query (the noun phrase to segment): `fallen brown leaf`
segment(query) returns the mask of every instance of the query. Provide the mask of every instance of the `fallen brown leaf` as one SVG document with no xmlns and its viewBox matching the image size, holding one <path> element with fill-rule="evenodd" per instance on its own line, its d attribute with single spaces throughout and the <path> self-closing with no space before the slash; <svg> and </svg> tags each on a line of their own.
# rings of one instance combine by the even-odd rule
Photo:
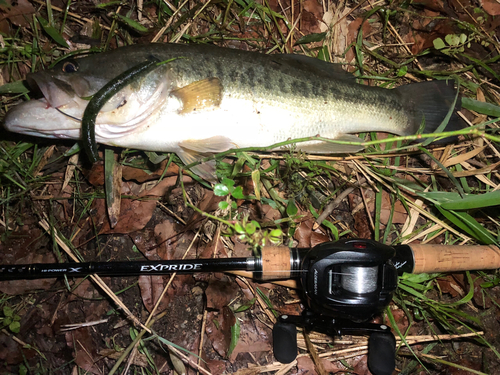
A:
<svg viewBox="0 0 500 375">
<path fill-rule="evenodd" d="M 182 258 L 182 254 L 177 257 L 175 253 L 176 247 L 176 241 L 173 237 L 177 234 L 176 226 L 172 221 L 166 220 L 161 223 L 157 224 L 154 229 L 154 234 L 157 240 L 157 254 L 160 258 L 165 260 L 178 259 Z"/>
<path fill-rule="evenodd" d="M 0 2 L 0 21 L 3 21 L 5 19 L 9 19 L 14 25 L 25 27 L 29 27 L 32 16 L 35 12 L 33 5 L 26 0 L 8 0 Z"/>
<path fill-rule="evenodd" d="M 359 28 L 362 27 L 363 35 L 368 35 L 371 31 L 371 27 L 369 22 L 363 22 L 366 20 L 362 17 L 357 18 L 348 25 L 348 33 L 346 41 L 346 45 L 348 46 L 355 42 L 357 38 L 359 32 Z M 353 61 L 355 57 L 354 49 L 350 48 L 346 55 L 346 61 L 349 63 Z"/>
<path fill-rule="evenodd" d="M 123 166 L 123 180 L 133 180 L 139 183 L 155 180 L 159 179 L 163 174 L 165 178 L 166 177 L 177 176 L 179 173 L 179 169 L 177 165 L 172 162 L 164 174 L 164 170 L 168 162 L 168 159 L 165 159 L 159 166 L 155 171 L 149 172 L 139 168 L 135 168 L 128 166 Z"/>
<path fill-rule="evenodd" d="M 100 375 L 104 374 L 95 361 L 100 357 L 97 354 L 94 343 L 91 336 L 89 327 L 85 327 L 65 333 L 67 345 L 73 349 L 75 354 L 75 363 L 81 368 L 96 375 Z"/>
<path fill-rule="evenodd" d="M 152 189 L 143 191 L 137 195 L 137 199 L 121 199 L 120 219 L 115 227 L 111 229 L 108 221 L 105 216 L 103 199 L 96 199 L 94 207 L 98 210 L 97 216 L 103 224 L 100 234 L 117 233 L 125 234 L 142 229 L 149 221 L 156 206 L 157 200 L 164 195 L 167 190 L 177 182 L 177 177 L 170 177 L 163 180 Z M 123 185 L 122 194 L 131 194 L 128 192 L 140 185 L 129 182 Z M 191 178 L 184 176 L 184 184 L 191 182 Z"/>
<path fill-rule="evenodd" d="M 164 288 L 164 277 L 162 276 L 141 275 L 138 280 L 139 287 L 141 292 L 141 297 L 146 308 L 150 313 L 154 307 L 162 293 Z M 168 306 L 169 298 L 164 298 L 158 307 L 157 312 L 161 312 L 165 310 Z"/>
<path fill-rule="evenodd" d="M 209 284 L 205 292 L 206 297 L 207 301 L 207 308 L 212 309 L 216 309 L 220 310 L 227 305 L 230 301 L 234 299 L 237 294 L 239 290 L 237 284 L 233 282 L 229 277 L 224 275 L 221 279 L 216 279 L 213 275 L 209 280 Z"/>
<path fill-rule="evenodd" d="M 207 337 L 210 341 L 214 349 L 221 357 L 225 358 L 227 354 L 231 337 L 230 334 L 230 326 L 231 321 L 225 321 L 231 319 L 230 315 L 225 314 L 221 311 L 210 311 L 207 315 L 206 329 Z M 231 315 L 235 318 L 231 311 Z"/>
<path fill-rule="evenodd" d="M 231 362 L 235 360 L 239 353 L 248 353 L 269 352 L 271 349 L 271 330 L 258 320 L 247 314 L 241 313 L 237 315 L 240 323 L 240 336 L 236 346 L 231 354 L 230 358 Z"/>
</svg>

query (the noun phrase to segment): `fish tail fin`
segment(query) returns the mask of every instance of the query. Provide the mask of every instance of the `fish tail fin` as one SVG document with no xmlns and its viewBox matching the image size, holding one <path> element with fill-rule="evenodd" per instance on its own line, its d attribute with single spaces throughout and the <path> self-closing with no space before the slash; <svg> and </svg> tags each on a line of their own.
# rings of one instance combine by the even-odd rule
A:
<svg viewBox="0 0 500 375">
<path fill-rule="evenodd" d="M 464 122 L 458 115 L 456 111 L 460 110 L 460 98 L 458 98 L 455 104 L 454 110 L 446 126 L 442 129 L 438 129 L 446 117 L 456 98 L 457 92 L 453 81 L 448 82 L 444 81 L 429 81 L 425 82 L 413 83 L 396 88 L 410 112 L 414 113 L 410 126 L 406 129 L 402 135 L 411 135 L 419 133 L 427 134 L 436 132 L 436 130 L 443 131 L 452 131 L 462 129 L 466 126 Z M 426 126 L 421 130 L 422 123 Z M 449 138 L 442 141 L 449 141 Z"/>
</svg>

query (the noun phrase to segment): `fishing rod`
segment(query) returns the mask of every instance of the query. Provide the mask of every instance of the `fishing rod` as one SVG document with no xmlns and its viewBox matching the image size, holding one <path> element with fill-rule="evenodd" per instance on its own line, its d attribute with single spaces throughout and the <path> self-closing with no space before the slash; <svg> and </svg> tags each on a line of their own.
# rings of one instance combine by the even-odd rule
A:
<svg viewBox="0 0 500 375">
<path fill-rule="evenodd" d="M 420 245 L 407 245 L 389 246 L 370 240 L 362 239 L 348 239 L 335 242 L 326 242 L 309 249 L 299 249 L 282 246 L 263 247 L 259 257 L 234 258 L 112 262 L 0 265 L 0 280 L 47 278 L 62 276 L 75 277 L 96 274 L 103 276 L 160 275 L 174 273 L 229 272 L 251 276 L 259 280 L 299 279 L 307 302 L 307 307 L 301 316 L 281 315 L 273 329 L 273 347 L 275 359 L 283 363 L 290 363 L 297 357 L 297 341 L 296 326 L 309 331 L 317 331 L 332 335 L 369 335 L 368 367 L 374 375 L 390 375 L 395 367 L 395 339 L 388 326 L 368 322 L 373 316 L 381 313 L 390 302 L 397 287 L 398 277 L 404 273 L 426 273 L 494 269 L 500 268 L 500 249 L 496 246 Z"/>
</svg>

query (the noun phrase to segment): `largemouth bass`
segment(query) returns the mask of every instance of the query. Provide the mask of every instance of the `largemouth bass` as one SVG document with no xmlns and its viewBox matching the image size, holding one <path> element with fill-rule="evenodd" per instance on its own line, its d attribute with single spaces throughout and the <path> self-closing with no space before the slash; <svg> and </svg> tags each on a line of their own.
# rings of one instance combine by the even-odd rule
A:
<svg viewBox="0 0 500 375">
<path fill-rule="evenodd" d="M 111 51 L 82 58 L 65 60 L 51 69 L 27 75 L 28 84 L 39 88 L 43 95 L 43 99 L 26 101 L 7 112 L 5 127 L 13 132 L 44 137 L 81 139 L 81 119 L 89 98 L 113 78 L 134 66 L 152 58 L 167 62 L 120 91 L 106 104 L 97 117 L 95 133 L 97 142 L 127 148 L 176 153 L 184 163 L 190 164 L 209 154 L 244 147 L 266 147 L 285 140 L 319 135 L 327 138 L 360 143 L 359 138 L 349 133 L 375 131 L 406 135 L 415 134 L 425 121 L 425 132 L 433 132 L 446 116 L 454 100 L 456 92 L 453 86 L 441 81 L 424 82 L 388 89 L 357 84 L 352 75 L 343 71 L 339 65 L 300 55 L 277 54 L 273 55 L 202 45 L 150 44 L 122 47 Z M 362 147 L 354 145 L 340 145 L 327 142 L 312 141 L 298 144 L 299 149 L 312 153 L 346 153 L 359 151 Z M 214 180 L 214 163 L 205 163 L 194 168 L 194 172 L 209 180 Z M 453 118 L 447 128 L 460 127 Z"/>
</svg>

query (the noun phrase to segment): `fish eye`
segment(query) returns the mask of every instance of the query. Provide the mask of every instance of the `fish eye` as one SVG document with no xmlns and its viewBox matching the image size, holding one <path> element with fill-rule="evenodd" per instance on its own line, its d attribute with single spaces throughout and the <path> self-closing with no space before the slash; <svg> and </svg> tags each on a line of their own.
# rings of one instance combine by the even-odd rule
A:
<svg viewBox="0 0 500 375">
<path fill-rule="evenodd" d="M 78 65 L 76 61 L 72 60 L 68 61 L 66 61 L 62 66 L 62 71 L 65 73 L 73 73 L 77 71 L 78 69 Z"/>
</svg>

